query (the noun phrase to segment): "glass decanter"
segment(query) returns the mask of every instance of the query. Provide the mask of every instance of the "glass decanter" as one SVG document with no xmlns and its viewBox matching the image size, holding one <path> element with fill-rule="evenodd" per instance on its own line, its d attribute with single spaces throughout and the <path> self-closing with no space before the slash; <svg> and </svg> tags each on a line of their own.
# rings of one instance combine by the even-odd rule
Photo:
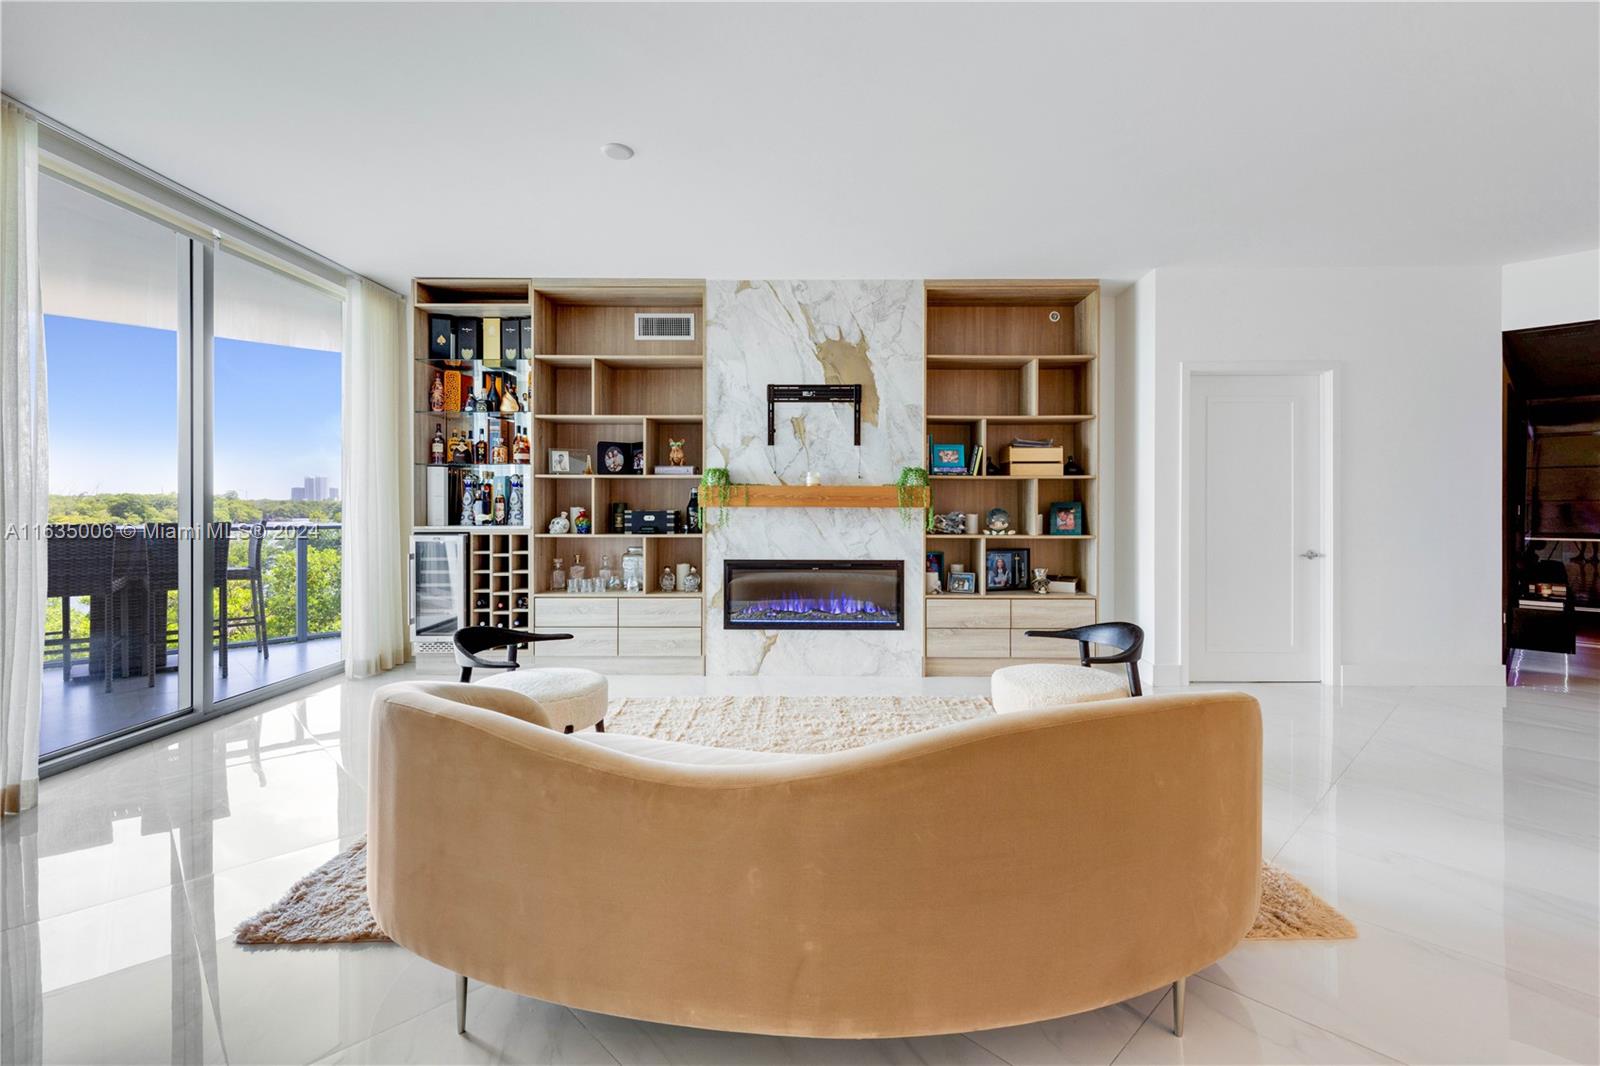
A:
<svg viewBox="0 0 1600 1066">
<path fill-rule="evenodd" d="M 549 588 L 553 592 L 565 591 L 567 587 L 568 576 L 564 566 L 564 560 L 557 556 L 553 561 L 553 566 L 550 576 Z"/>
</svg>

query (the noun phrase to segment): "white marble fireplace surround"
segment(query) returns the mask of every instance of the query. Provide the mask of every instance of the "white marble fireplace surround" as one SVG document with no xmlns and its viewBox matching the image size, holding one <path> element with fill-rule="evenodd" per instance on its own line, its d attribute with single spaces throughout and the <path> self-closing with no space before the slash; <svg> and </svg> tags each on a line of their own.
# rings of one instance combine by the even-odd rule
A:
<svg viewBox="0 0 1600 1066">
<path fill-rule="evenodd" d="M 925 377 L 923 288 L 917 281 L 707 281 L 705 305 L 706 416 L 705 465 L 727 467 L 734 483 L 802 484 L 807 470 L 818 472 L 824 484 L 891 484 L 903 467 L 922 464 Z M 848 675 L 921 676 L 923 642 L 923 544 L 920 524 L 903 520 L 895 509 L 733 508 L 725 525 L 712 513 L 705 543 L 706 615 L 704 633 L 708 675 Z M 730 631 L 723 629 L 723 561 L 727 559 L 900 559 L 906 564 L 903 631 Z M 848 405 L 792 404 L 778 407 L 776 444 L 767 446 L 767 384 L 862 384 L 862 444 L 853 446 L 853 413 Z"/>
</svg>

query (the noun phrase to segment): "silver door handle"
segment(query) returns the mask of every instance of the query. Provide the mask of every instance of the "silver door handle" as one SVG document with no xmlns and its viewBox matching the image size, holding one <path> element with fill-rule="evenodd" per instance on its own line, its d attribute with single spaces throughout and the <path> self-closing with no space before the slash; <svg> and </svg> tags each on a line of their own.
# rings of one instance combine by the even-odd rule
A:
<svg viewBox="0 0 1600 1066">
<path fill-rule="evenodd" d="M 1309 560 L 1314 560 L 1318 558 L 1324 557 L 1324 553 L 1319 552 L 1313 549 L 1309 549 L 1302 553 L 1301 552 L 1301 557 Z"/>
</svg>

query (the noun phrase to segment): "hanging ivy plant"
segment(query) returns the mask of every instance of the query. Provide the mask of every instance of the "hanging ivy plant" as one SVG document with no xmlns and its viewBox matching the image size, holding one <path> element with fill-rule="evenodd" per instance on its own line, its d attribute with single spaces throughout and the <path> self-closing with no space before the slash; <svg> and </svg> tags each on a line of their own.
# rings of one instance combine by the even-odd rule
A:
<svg viewBox="0 0 1600 1066">
<path fill-rule="evenodd" d="M 728 468 L 707 468 L 702 475 L 699 498 L 700 521 L 702 528 L 709 528 L 706 506 L 708 491 L 714 492 L 717 497 L 717 506 L 716 511 L 718 524 L 724 524 L 728 521 L 729 509 L 728 504 L 733 488 Z"/>
<path fill-rule="evenodd" d="M 924 531 L 932 531 L 932 517 L 930 485 L 928 471 L 920 467 L 906 467 L 901 469 L 896 482 L 898 510 L 901 518 L 909 526 L 917 522 L 917 510 L 923 511 Z"/>
</svg>

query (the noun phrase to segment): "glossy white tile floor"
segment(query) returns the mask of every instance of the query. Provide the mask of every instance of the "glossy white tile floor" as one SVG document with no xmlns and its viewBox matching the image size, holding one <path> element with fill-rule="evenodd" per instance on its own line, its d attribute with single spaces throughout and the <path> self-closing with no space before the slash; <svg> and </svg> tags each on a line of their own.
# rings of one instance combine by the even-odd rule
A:
<svg viewBox="0 0 1600 1066">
<path fill-rule="evenodd" d="M 454 1034 L 451 975 L 395 946 L 242 950 L 230 941 L 232 927 L 363 831 L 367 700 L 375 682 L 328 684 L 290 701 L 242 713 L 45 781 L 39 810 L 4 822 L 0 894 L 0 1063 L 65 1062 L 991 1063 L 1304 1062 L 1600 1062 L 1600 683 L 1553 680 L 1546 689 L 1353 689 L 1247 685 L 1262 700 L 1265 722 L 1265 851 L 1347 912 L 1362 936 L 1346 943 L 1246 944 L 1190 981 L 1187 1034 L 1172 1037 L 1165 989 L 1098 1012 L 1016 1028 L 929 1039 L 865 1042 L 780 1039 L 682 1029 L 598 1016 L 475 986 L 466 1039 Z M 862 692 L 861 681 L 614 678 L 614 694 L 756 690 Z M 875 681 L 871 691 L 985 692 L 986 680 Z"/>
</svg>

